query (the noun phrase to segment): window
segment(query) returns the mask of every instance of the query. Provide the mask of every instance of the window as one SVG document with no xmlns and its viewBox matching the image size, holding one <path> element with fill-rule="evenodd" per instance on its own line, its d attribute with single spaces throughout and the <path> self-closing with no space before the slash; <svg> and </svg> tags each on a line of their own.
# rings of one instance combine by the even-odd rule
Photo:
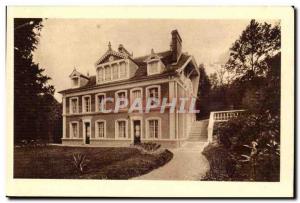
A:
<svg viewBox="0 0 300 203">
<path fill-rule="evenodd" d="M 105 93 L 99 93 L 101 94 L 97 94 L 96 97 L 96 106 L 95 104 L 96 108 L 96 111 L 102 112 L 105 108 L 105 104 L 104 101 L 105 97 Z"/>
<path fill-rule="evenodd" d="M 126 78 L 127 75 L 126 66 L 125 62 L 121 62 L 120 65 L 120 78 Z"/>
<path fill-rule="evenodd" d="M 112 76 L 113 80 L 118 79 L 118 64 L 113 64 L 112 67 Z"/>
<path fill-rule="evenodd" d="M 120 105 L 125 105 L 125 100 L 123 100 L 127 98 L 127 91 L 123 90 L 116 92 L 116 101 L 117 103 L 118 99 L 123 99 L 119 101 L 120 103 Z"/>
<path fill-rule="evenodd" d="M 78 77 L 74 77 L 73 79 L 72 77 L 72 86 L 74 87 L 78 87 L 79 85 L 79 78 Z"/>
<path fill-rule="evenodd" d="M 118 139 L 123 139 L 127 138 L 127 120 L 117 120 L 116 123 L 116 129 L 115 127 L 116 137 Z"/>
<path fill-rule="evenodd" d="M 97 84 L 106 83 L 112 81 L 128 78 L 129 69 L 128 64 L 129 63 L 128 60 L 130 59 L 119 59 L 121 60 L 114 61 L 110 61 L 104 64 L 100 64 L 97 68 L 97 75 L 96 73 L 97 79 Z"/>
<path fill-rule="evenodd" d="M 148 63 L 149 69 L 149 74 L 154 74 L 159 73 L 158 65 L 158 61 L 152 61 Z"/>
<path fill-rule="evenodd" d="M 151 106 L 154 105 L 159 105 L 160 99 L 160 86 L 154 85 L 156 86 L 151 86 L 146 88 L 147 92 L 147 99 L 151 99 Z"/>
<path fill-rule="evenodd" d="M 71 114 L 76 113 L 78 113 L 78 98 L 71 98 L 70 101 L 70 112 Z"/>
<path fill-rule="evenodd" d="M 159 139 L 160 137 L 160 119 L 151 118 L 147 120 L 147 133 L 148 137 L 146 138 L 151 139 Z"/>
<path fill-rule="evenodd" d="M 103 82 L 104 77 L 102 76 L 104 76 L 103 71 L 104 73 L 103 68 L 98 68 L 97 75 L 98 73 L 98 83 L 99 83 Z"/>
<path fill-rule="evenodd" d="M 105 121 L 96 121 L 96 135 L 97 137 L 95 138 L 105 138 L 106 125 Z"/>
<path fill-rule="evenodd" d="M 70 134 L 71 136 L 69 137 L 74 138 L 79 138 L 79 128 L 78 130 L 79 125 L 78 122 L 71 122 L 70 125 Z"/>
<path fill-rule="evenodd" d="M 133 88 L 135 89 L 131 89 L 130 92 L 131 102 L 133 103 L 135 99 L 140 98 L 142 99 L 142 88 Z"/>
<path fill-rule="evenodd" d="M 105 66 L 105 81 L 107 81 L 111 80 L 111 70 L 110 66 Z"/>
<path fill-rule="evenodd" d="M 91 110 L 91 100 L 90 96 L 84 96 L 83 99 L 83 107 L 82 105 L 83 109 L 83 112 L 90 112 Z"/>
</svg>

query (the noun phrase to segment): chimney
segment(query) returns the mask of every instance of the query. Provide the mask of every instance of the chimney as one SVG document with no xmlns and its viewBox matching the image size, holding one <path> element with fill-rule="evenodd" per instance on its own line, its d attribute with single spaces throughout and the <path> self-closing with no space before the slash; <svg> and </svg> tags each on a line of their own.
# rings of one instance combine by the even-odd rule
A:
<svg viewBox="0 0 300 203">
<path fill-rule="evenodd" d="M 170 48 L 172 52 L 172 62 L 177 62 L 181 54 L 182 50 L 182 40 L 177 30 L 173 30 L 171 33 L 172 37 L 171 44 L 170 43 Z"/>
</svg>

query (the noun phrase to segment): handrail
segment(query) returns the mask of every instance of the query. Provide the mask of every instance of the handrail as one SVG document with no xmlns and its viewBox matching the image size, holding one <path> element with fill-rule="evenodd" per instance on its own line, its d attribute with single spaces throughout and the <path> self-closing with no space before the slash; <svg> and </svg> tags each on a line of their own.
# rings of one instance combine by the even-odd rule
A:
<svg viewBox="0 0 300 203">
<path fill-rule="evenodd" d="M 236 117 L 242 112 L 246 110 L 231 110 L 229 111 L 215 111 L 210 113 L 210 115 L 208 127 L 208 141 L 211 142 L 213 141 L 213 131 L 214 123 L 217 122 L 225 122 L 229 120 L 231 118 Z"/>
</svg>

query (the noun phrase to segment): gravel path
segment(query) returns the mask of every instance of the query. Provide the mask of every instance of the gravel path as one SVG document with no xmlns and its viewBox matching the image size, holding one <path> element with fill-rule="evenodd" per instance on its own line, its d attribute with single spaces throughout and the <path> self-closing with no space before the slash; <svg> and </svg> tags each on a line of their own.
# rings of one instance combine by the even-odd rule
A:
<svg viewBox="0 0 300 203">
<path fill-rule="evenodd" d="M 147 174 L 135 178 L 133 179 L 140 180 L 200 180 L 201 177 L 205 175 L 205 174 L 209 169 L 209 164 L 207 160 L 201 153 L 202 149 L 203 151 L 204 143 L 202 142 L 191 142 L 186 144 L 182 147 L 177 149 L 171 150 L 174 155 L 173 159 L 165 165 L 155 170 L 154 170 Z"/>
</svg>

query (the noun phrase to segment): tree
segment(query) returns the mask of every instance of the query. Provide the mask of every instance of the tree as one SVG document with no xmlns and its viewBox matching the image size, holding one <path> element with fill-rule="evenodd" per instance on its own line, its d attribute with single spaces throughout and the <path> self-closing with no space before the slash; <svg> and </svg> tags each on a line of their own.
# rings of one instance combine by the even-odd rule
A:
<svg viewBox="0 0 300 203">
<path fill-rule="evenodd" d="M 203 64 L 200 64 L 199 67 L 200 76 L 199 79 L 198 91 L 197 95 L 200 100 L 199 99 L 198 104 L 200 111 L 200 115 L 199 113 L 198 117 L 203 118 L 208 116 L 209 114 L 210 109 L 209 108 L 209 97 L 211 86 L 211 84 L 208 75 L 207 75 Z"/>
<path fill-rule="evenodd" d="M 230 49 L 230 57 L 226 64 L 226 69 L 232 72 L 234 72 L 236 77 L 245 80 L 251 80 L 257 76 L 265 76 L 268 67 L 265 59 L 272 57 L 277 54 L 280 50 L 281 42 L 281 33 L 279 25 L 272 26 L 271 24 L 265 23 L 259 23 L 254 20 L 251 20 L 250 23 L 242 33 L 238 40 L 237 39 Z"/>
<path fill-rule="evenodd" d="M 45 129 L 40 129 L 39 126 L 42 126 L 42 123 L 47 124 L 49 120 L 49 112 L 52 111 L 49 101 L 49 99 L 55 100 L 53 96 L 55 88 L 47 83 L 51 78 L 43 74 L 44 70 L 38 66 L 40 65 L 33 62 L 33 53 L 36 48 L 42 27 L 42 19 L 32 18 L 34 19 L 22 18 L 16 18 L 14 21 L 14 135 L 15 141 L 19 141 L 23 139 L 31 139 L 44 138 Z"/>
</svg>

